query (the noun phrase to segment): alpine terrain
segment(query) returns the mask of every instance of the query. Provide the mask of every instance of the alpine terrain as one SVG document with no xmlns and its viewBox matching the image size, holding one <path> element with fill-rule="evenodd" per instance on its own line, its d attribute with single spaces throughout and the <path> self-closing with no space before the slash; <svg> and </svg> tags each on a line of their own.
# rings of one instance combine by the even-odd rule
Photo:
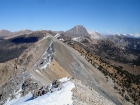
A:
<svg viewBox="0 0 140 105">
<path fill-rule="evenodd" d="M 67 31 L 59 31 L 43 30 L 35 31 L 25 30 L 17 32 L 12 32 L 5 30 L 0 31 L 0 105 L 134 105 L 132 104 L 139 105 L 140 103 L 140 39 L 124 36 L 112 35 L 104 36 L 99 33 L 95 32 L 88 31 L 83 25 L 78 25 Z"/>
</svg>

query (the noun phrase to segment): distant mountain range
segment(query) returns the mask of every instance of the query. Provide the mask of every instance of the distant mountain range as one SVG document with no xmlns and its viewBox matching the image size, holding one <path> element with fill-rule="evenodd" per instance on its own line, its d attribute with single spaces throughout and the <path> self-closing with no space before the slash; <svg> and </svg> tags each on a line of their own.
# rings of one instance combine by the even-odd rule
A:
<svg viewBox="0 0 140 105">
<path fill-rule="evenodd" d="M 115 35 L 121 36 L 133 38 L 140 38 L 140 34 L 138 33 L 134 34 L 108 34 L 110 35 L 114 35 L 117 36 Z"/>
<path fill-rule="evenodd" d="M 69 37 L 75 40 L 75 41 L 79 41 L 84 40 L 83 37 L 89 37 L 90 39 L 105 40 L 111 41 L 121 47 L 124 48 L 128 49 L 135 53 L 139 53 L 140 51 L 140 38 L 138 33 L 137 35 L 131 34 L 123 34 L 107 35 L 105 36 L 100 34 L 100 33 L 92 31 L 87 31 L 87 30 L 84 26 L 80 25 L 77 25 L 75 26 L 69 30 L 65 31 L 66 32 L 62 31 L 51 31 L 51 35 L 53 32 L 55 36 L 55 33 L 59 33 L 64 35 L 65 36 Z M 28 30 L 24 30 L 13 32 L 6 30 L 0 30 L 0 40 L 4 39 L 3 38 L 7 39 L 5 38 L 10 38 L 21 35 L 28 34 L 34 31 Z M 41 31 L 44 32 L 44 30 Z"/>
<path fill-rule="evenodd" d="M 92 31 L 87 31 L 85 27 L 80 25 L 78 25 L 65 32 L 63 32 L 63 34 L 72 38 L 73 40 L 83 44 L 84 45 L 89 48 L 92 48 L 89 50 L 94 50 L 91 52 L 96 52 L 94 53 L 100 56 L 112 59 L 118 59 L 118 61 L 124 61 L 128 62 L 132 61 L 137 60 L 139 59 L 140 49 L 140 40 L 137 33 L 137 35 L 128 34 L 124 34 L 106 35 L 101 35 L 100 33 Z M 108 52 L 106 51 L 108 48 Z M 113 56 L 112 54 L 113 52 Z"/>
<path fill-rule="evenodd" d="M 31 30 L 24 30 L 12 32 L 7 30 L 0 30 L 0 37 L 4 37 L 3 38 L 7 37 L 11 37 L 21 35 L 28 34 L 32 32 Z"/>
<path fill-rule="evenodd" d="M 131 47 L 133 47 L 133 49 L 138 48 L 137 44 L 138 46 L 140 43 L 140 39 L 138 38 L 129 37 L 122 35 L 118 36 L 120 35 L 108 35 L 110 36 L 106 36 L 106 40 L 107 39 L 114 42 L 115 43 L 122 46 L 123 47 L 125 47 L 131 44 Z"/>
<path fill-rule="evenodd" d="M 101 39 L 105 38 L 104 35 L 101 34 L 95 31 L 88 31 L 84 26 L 80 25 L 77 25 L 72 28 L 64 32 L 65 31 L 52 31 L 52 32 L 64 34 L 67 36 L 72 37 L 70 38 L 79 37 L 87 36 L 94 39 Z M 1 31 L 0 29 L 0 37 L 9 37 L 21 35 L 26 34 L 28 34 L 34 31 L 28 30 L 24 30 L 12 32 L 11 31 L 2 29 Z M 136 38 L 140 39 L 140 33 L 136 33 L 138 34 L 110 34 L 105 36 L 120 36 L 125 37 Z M 43 29 L 42 31 L 44 31 Z"/>
<path fill-rule="evenodd" d="M 71 38 L 75 40 L 75 41 L 79 41 L 84 40 L 83 37 L 89 37 L 90 39 L 105 40 L 111 41 L 121 47 L 124 48 L 128 49 L 135 53 L 137 52 L 138 54 L 140 51 L 140 45 L 139 34 L 136 35 L 132 34 L 123 34 L 107 35 L 102 35 L 99 33 L 95 31 L 87 31 L 87 30 L 84 26 L 80 25 L 77 25 L 75 26 L 69 30 L 65 31 L 66 32 L 62 31 L 48 31 L 54 34 L 52 35 L 55 35 L 55 33 L 59 33 L 64 35 L 62 36 L 66 36 Z M 0 30 L 0 40 L 2 40 L 2 38 L 9 38 L 20 35 L 28 34 L 34 31 L 28 30 L 24 30 L 13 32 L 6 30 Z M 44 32 L 44 30 L 41 31 Z"/>
</svg>

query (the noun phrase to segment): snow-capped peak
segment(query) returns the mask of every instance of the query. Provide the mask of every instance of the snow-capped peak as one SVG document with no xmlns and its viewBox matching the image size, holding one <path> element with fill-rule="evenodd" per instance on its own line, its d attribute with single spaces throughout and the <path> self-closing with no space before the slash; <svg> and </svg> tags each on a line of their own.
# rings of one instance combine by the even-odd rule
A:
<svg viewBox="0 0 140 105">
<path fill-rule="evenodd" d="M 96 39 L 101 39 L 102 37 L 103 36 L 96 31 L 88 31 L 88 32 L 91 36 L 91 38 Z"/>
</svg>

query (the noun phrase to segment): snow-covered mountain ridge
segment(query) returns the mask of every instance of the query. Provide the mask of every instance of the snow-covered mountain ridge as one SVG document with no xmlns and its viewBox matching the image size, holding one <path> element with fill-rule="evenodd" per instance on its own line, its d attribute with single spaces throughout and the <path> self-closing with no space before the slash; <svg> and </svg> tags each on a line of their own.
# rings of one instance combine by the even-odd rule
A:
<svg viewBox="0 0 140 105">
<path fill-rule="evenodd" d="M 61 82 L 57 85 L 59 86 L 58 88 L 54 82 L 52 82 L 49 86 L 45 87 L 45 88 L 49 87 L 49 91 L 45 94 L 43 94 L 43 90 L 40 94 L 38 94 L 37 98 L 34 98 L 34 96 L 35 94 L 30 92 L 30 94 L 29 92 L 26 96 L 15 99 L 12 100 L 5 103 L 5 105 L 57 105 L 55 104 L 64 105 L 68 105 L 66 104 L 72 105 L 73 101 L 72 100 L 72 94 L 71 90 L 75 87 L 74 83 L 73 83 L 69 81 L 70 79 L 66 77 L 65 78 L 59 79 L 58 82 Z M 62 84 L 61 87 L 58 85 Z"/>
<path fill-rule="evenodd" d="M 29 92 L 26 96 L 17 98 L 10 101 L 8 101 L 3 105 L 58 105 L 56 104 L 63 105 L 75 105 L 79 104 L 81 105 L 86 104 L 90 104 L 107 105 L 115 105 L 114 103 L 108 100 L 102 96 L 93 89 L 85 85 L 79 80 L 72 78 L 74 79 L 67 78 L 69 77 L 64 77 L 64 78 L 54 81 L 48 86 L 47 85 L 44 89 L 48 87 L 49 87 L 49 92 L 48 90 L 46 94 L 42 94 L 43 92 L 43 91 L 39 94 L 38 94 L 37 98 L 34 98 L 34 93 Z M 92 89 L 92 93 L 90 92 L 87 93 L 87 91 L 91 91 Z"/>
</svg>

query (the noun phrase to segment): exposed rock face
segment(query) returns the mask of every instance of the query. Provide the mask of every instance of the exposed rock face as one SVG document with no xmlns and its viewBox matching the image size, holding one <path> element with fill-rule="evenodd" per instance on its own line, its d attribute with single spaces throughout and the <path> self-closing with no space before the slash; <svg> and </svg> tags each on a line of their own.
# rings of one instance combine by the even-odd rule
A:
<svg viewBox="0 0 140 105">
<path fill-rule="evenodd" d="M 85 27 L 82 26 L 82 25 L 78 25 L 69 30 L 65 32 L 67 36 L 71 37 L 75 37 L 86 36 L 90 36 L 85 28 Z"/>
<path fill-rule="evenodd" d="M 24 72 L 22 73 L 14 78 L 13 78 L 8 81 L 2 86 L 0 88 L 0 105 L 3 105 L 6 101 L 17 98 L 21 96 L 23 96 L 30 92 L 34 89 L 38 88 L 38 85 L 36 85 L 35 81 L 30 78 L 31 77 L 29 73 L 28 72 Z"/>
<path fill-rule="evenodd" d="M 42 86 L 41 88 L 37 89 L 36 88 L 33 92 L 33 98 L 36 98 L 45 94 L 49 92 L 51 93 L 55 91 L 58 91 L 62 88 L 63 82 L 61 82 L 58 80 L 54 80 L 50 85 L 46 86 Z"/>
</svg>

